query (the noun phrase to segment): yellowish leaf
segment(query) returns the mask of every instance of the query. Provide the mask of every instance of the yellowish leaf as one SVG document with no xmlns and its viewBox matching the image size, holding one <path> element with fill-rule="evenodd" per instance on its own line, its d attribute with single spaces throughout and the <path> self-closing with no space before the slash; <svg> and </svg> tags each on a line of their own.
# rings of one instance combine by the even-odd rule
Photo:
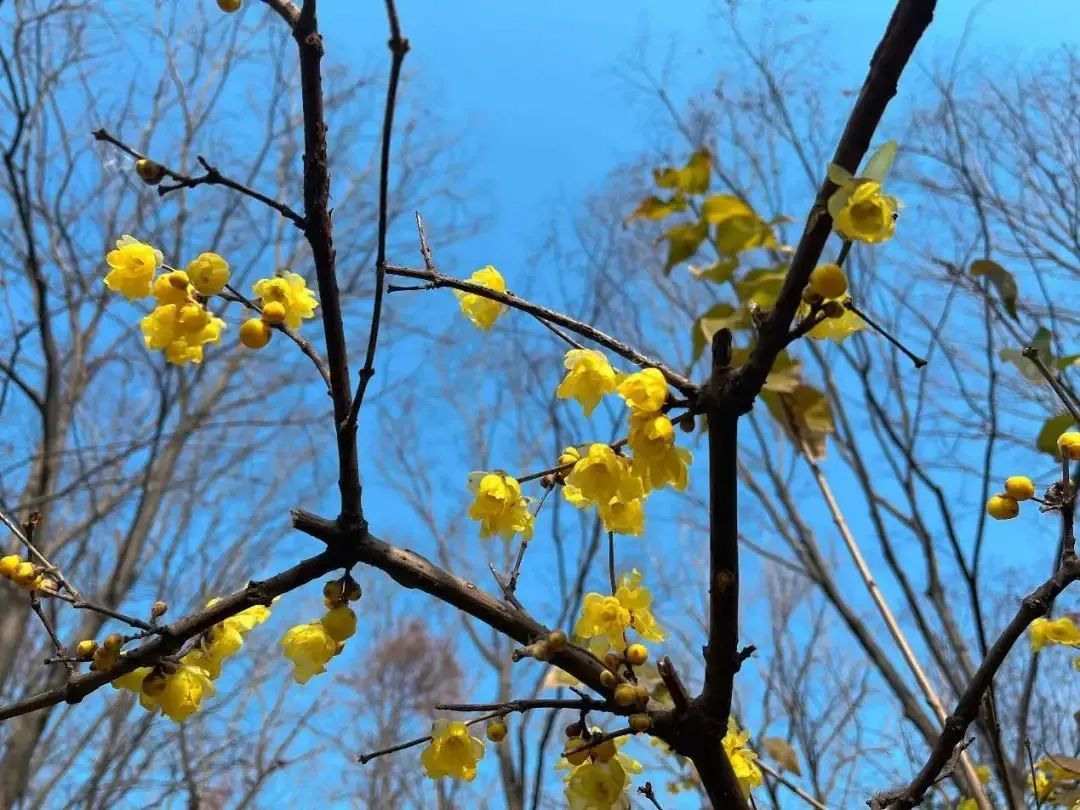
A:
<svg viewBox="0 0 1080 810">
<path fill-rule="evenodd" d="M 786 740 L 776 737 L 763 737 L 760 741 L 762 747 L 766 754 L 778 764 L 781 768 L 798 776 L 802 775 L 797 754 L 793 748 Z"/>
<path fill-rule="evenodd" d="M 667 274 L 678 264 L 693 256 L 707 236 L 707 222 L 696 222 L 673 227 L 660 237 L 660 241 L 667 240 L 669 244 L 668 257 L 664 269 Z"/>
<path fill-rule="evenodd" d="M 735 196 L 724 194 L 718 194 L 706 198 L 702 204 L 702 217 L 711 224 L 716 225 L 734 217 L 743 217 L 756 218 L 756 214 L 750 206 Z"/>
<path fill-rule="evenodd" d="M 685 197 L 677 193 L 670 199 L 666 200 L 654 195 L 645 198 L 632 213 L 627 216 L 626 221 L 641 219 L 656 221 L 663 219 L 675 213 L 686 210 L 687 204 Z"/>
<path fill-rule="evenodd" d="M 672 167 L 654 170 L 654 180 L 658 186 L 677 190 L 689 194 L 703 194 L 708 190 L 711 172 L 711 157 L 707 150 L 702 149 L 694 153 L 684 167 L 680 168 Z"/>
</svg>

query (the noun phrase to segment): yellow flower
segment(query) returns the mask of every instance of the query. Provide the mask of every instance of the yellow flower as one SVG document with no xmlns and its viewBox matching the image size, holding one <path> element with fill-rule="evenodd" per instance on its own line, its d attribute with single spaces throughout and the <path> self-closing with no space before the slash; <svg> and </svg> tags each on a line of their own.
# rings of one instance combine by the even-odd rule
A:
<svg viewBox="0 0 1080 810">
<path fill-rule="evenodd" d="M 978 802 L 973 798 L 969 797 L 961 800 L 956 806 L 956 810 L 978 810 Z"/>
<path fill-rule="evenodd" d="M 641 574 L 635 569 L 621 577 L 615 595 L 611 596 L 593 592 L 584 597 L 582 610 L 574 629 L 574 635 L 589 640 L 589 648 L 596 654 L 600 655 L 610 648 L 621 650 L 626 646 L 625 631 L 632 627 L 647 641 L 662 641 L 664 636 L 651 612 L 652 595 L 647 588 L 641 586 Z"/>
<path fill-rule="evenodd" d="M 693 458 L 689 451 L 675 446 L 675 430 L 668 417 L 659 413 L 634 413 L 631 418 L 628 444 L 634 453 L 631 469 L 634 475 L 642 481 L 646 489 L 658 489 L 669 483 L 677 490 L 685 490 L 688 482 L 688 467 Z"/>
<path fill-rule="evenodd" d="M 222 661 L 236 654 L 243 647 L 243 636 L 257 625 L 266 621 L 270 613 L 268 607 L 256 605 L 226 619 L 212 627 L 206 632 L 200 642 L 199 648 L 189 655 L 201 654 L 200 664 L 208 673 L 211 678 L 220 678 Z M 220 600 L 212 599 L 206 604 L 210 607 Z"/>
<path fill-rule="evenodd" d="M 606 505 L 600 506 L 599 511 L 600 516 L 603 521 L 605 531 L 634 536 L 638 536 L 642 534 L 644 527 L 644 512 L 642 499 L 635 499 L 624 502 L 615 497 Z"/>
<path fill-rule="evenodd" d="M 221 256 L 215 253 L 208 252 L 201 254 L 189 263 L 187 267 L 187 273 L 193 286 L 202 294 L 206 296 L 219 294 L 228 282 L 230 277 L 229 265 Z"/>
<path fill-rule="evenodd" d="M 329 610 L 322 619 L 322 623 L 329 635 L 337 642 L 343 642 L 355 634 L 357 625 L 357 620 L 355 612 L 347 606 L 339 606 Z"/>
<path fill-rule="evenodd" d="M 476 775 L 478 762 L 483 757 L 485 749 L 484 743 L 480 739 L 469 736 L 468 729 L 463 722 L 439 719 L 434 722 L 431 733 L 432 739 L 421 755 L 421 761 L 429 778 L 440 779 L 444 777 L 472 782 Z"/>
<path fill-rule="evenodd" d="M 175 304 L 181 305 L 187 302 L 189 291 L 189 279 L 187 273 L 179 270 L 161 274 L 152 284 L 152 293 L 159 305 Z"/>
<path fill-rule="evenodd" d="M 284 656 L 294 664 L 293 676 L 297 683 L 304 684 L 313 676 L 325 671 L 325 665 L 334 655 L 337 643 L 320 622 L 316 622 L 295 626 L 288 631 L 279 642 L 284 649 Z"/>
<path fill-rule="evenodd" d="M 182 722 L 199 709 L 204 696 L 212 696 L 215 691 L 213 684 L 206 670 L 200 666 L 198 658 L 190 659 L 185 655 L 176 671 L 166 677 L 164 691 L 155 699 L 160 707 L 161 712 L 175 722 Z"/>
<path fill-rule="evenodd" d="M 828 176 L 839 188 L 830 196 L 827 205 L 835 230 L 846 239 L 874 243 L 885 241 L 894 234 L 896 213 L 901 203 L 894 197 L 883 193 L 882 186 L 896 152 L 896 144 L 890 141 L 876 151 L 869 160 L 862 176 L 857 177 L 835 164 L 829 165 Z"/>
<path fill-rule="evenodd" d="M 483 331 L 489 330 L 500 316 L 508 309 L 507 305 L 473 293 L 454 290 L 461 310 L 477 328 Z M 466 281 L 496 292 L 505 293 L 507 289 L 504 278 L 493 266 L 487 265 L 473 273 Z"/>
<path fill-rule="evenodd" d="M 154 272 L 163 264 L 163 256 L 160 251 L 125 234 L 116 243 L 116 249 L 107 253 L 106 261 L 111 269 L 106 275 L 104 281 L 108 288 L 123 295 L 131 301 L 150 295 Z"/>
<path fill-rule="evenodd" d="M 594 592 L 585 595 L 581 614 L 574 628 L 574 635 L 589 640 L 589 647 L 595 654 L 601 654 L 610 648 L 621 649 L 625 646 L 624 634 L 631 624 L 631 613 L 616 596 L 608 596 Z"/>
<path fill-rule="evenodd" d="M 262 299 L 263 304 L 274 302 L 280 303 L 285 309 L 285 324 L 294 330 L 300 328 L 302 320 L 314 317 L 314 312 L 318 304 L 311 290 L 309 290 L 303 277 L 296 273 L 286 272 L 274 278 L 258 280 L 253 286 L 254 295 Z"/>
<path fill-rule="evenodd" d="M 574 768 L 568 776 L 566 782 L 565 794 L 570 810 L 609 810 L 615 807 L 629 807 L 626 790 L 630 778 L 617 758 L 606 762 L 588 761 Z"/>
<path fill-rule="evenodd" d="M 641 480 L 633 475 L 629 459 L 616 453 L 608 444 L 594 443 L 588 446 L 587 453 L 578 460 L 566 478 L 567 484 L 575 489 L 582 499 L 599 504 L 606 504 L 616 497 L 626 502 L 639 498 L 645 493 Z"/>
<path fill-rule="evenodd" d="M 820 340 L 828 339 L 838 343 L 847 337 L 866 328 L 866 322 L 853 312 L 845 308 L 839 318 L 827 317 L 822 320 L 807 333 L 811 338 Z M 810 310 L 804 303 L 800 308 L 800 312 L 804 317 Z"/>
<path fill-rule="evenodd" d="M 511 476 L 501 472 L 475 472 L 469 475 L 469 488 L 475 497 L 468 511 L 468 518 L 481 522 L 481 538 L 486 539 L 497 534 L 507 541 L 519 532 L 526 539 L 531 539 L 535 518 L 528 507 L 528 500 L 522 496 L 519 482 Z"/>
<path fill-rule="evenodd" d="M 746 731 L 739 731 L 735 725 L 729 722 L 729 729 L 722 741 L 724 750 L 741 785 L 745 796 L 749 796 L 751 788 L 761 786 L 763 779 L 762 774 L 756 763 L 757 754 L 747 747 L 749 735 Z"/>
<path fill-rule="evenodd" d="M 110 682 L 113 689 L 123 689 L 137 693 L 141 693 L 142 681 L 151 671 L 151 667 L 139 667 L 126 674 L 119 677 Z"/>
<path fill-rule="evenodd" d="M 604 396 L 615 391 L 618 376 L 603 353 L 595 350 L 571 349 L 565 354 L 564 365 L 568 372 L 556 390 L 556 397 L 563 399 L 576 399 L 583 407 L 585 415 L 589 416 Z"/>
<path fill-rule="evenodd" d="M 652 596 L 650 591 L 641 584 L 642 576 L 636 569 L 632 569 L 630 573 L 625 573 L 620 577 L 615 595 L 623 606 L 630 610 L 632 618 L 631 625 L 644 640 L 658 642 L 663 641 L 664 634 L 655 619 L 651 611 Z"/>
<path fill-rule="evenodd" d="M 1032 652 L 1037 652 L 1047 644 L 1059 644 L 1074 647 L 1080 647 L 1080 629 L 1070 617 L 1064 617 L 1054 620 L 1048 620 L 1044 616 L 1034 620 L 1030 626 Z"/>
<path fill-rule="evenodd" d="M 667 384 L 663 375 L 658 369 L 648 368 L 641 371 L 625 376 L 619 383 L 616 390 L 634 412 L 655 412 L 661 409 L 667 397 Z"/>
<path fill-rule="evenodd" d="M 187 304 L 181 307 L 175 304 L 168 304 L 157 307 L 139 322 L 148 349 L 164 351 L 168 362 L 176 364 L 191 362 L 199 363 L 203 358 L 203 346 L 210 342 L 219 342 L 225 323 L 222 319 L 214 317 L 199 305 Z"/>
</svg>

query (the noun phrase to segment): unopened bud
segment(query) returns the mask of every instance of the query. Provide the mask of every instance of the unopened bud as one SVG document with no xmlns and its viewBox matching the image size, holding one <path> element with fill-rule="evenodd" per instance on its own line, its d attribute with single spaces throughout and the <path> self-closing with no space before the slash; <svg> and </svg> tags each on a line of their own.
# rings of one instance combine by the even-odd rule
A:
<svg viewBox="0 0 1080 810">
<path fill-rule="evenodd" d="M 123 640 L 121 634 L 113 632 L 106 636 L 103 642 L 105 649 L 114 653 L 118 652 L 123 647 Z"/>
<path fill-rule="evenodd" d="M 167 603 L 161 600 L 155 600 L 151 607 L 151 617 L 154 619 L 159 618 L 165 614 L 168 609 Z"/>
<path fill-rule="evenodd" d="M 644 713 L 632 714 L 628 719 L 629 724 L 636 732 L 646 732 L 651 726 L 651 719 L 649 715 Z"/>
<path fill-rule="evenodd" d="M 98 649 L 98 645 L 96 641 L 91 639 L 87 639 L 79 642 L 76 646 L 76 656 L 83 659 L 90 659 Z"/>
<path fill-rule="evenodd" d="M 839 318 L 843 316 L 846 310 L 841 302 L 834 300 L 826 300 L 822 306 L 822 310 L 827 318 Z"/>
<path fill-rule="evenodd" d="M 582 727 L 580 723 L 575 722 L 566 726 L 565 731 L 565 737 L 571 738 L 580 737 L 582 731 Z"/>
<path fill-rule="evenodd" d="M 135 165 L 136 174 L 148 185 L 156 185 L 161 182 L 165 175 L 165 171 L 164 167 L 154 161 L 144 158 L 138 160 Z"/>
<path fill-rule="evenodd" d="M 567 638 L 566 633 L 560 630 L 550 632 L 547 638 L 547 645 L 551 652 L 556 653 L 563 651 L 567 645 Z"/>
</svg>

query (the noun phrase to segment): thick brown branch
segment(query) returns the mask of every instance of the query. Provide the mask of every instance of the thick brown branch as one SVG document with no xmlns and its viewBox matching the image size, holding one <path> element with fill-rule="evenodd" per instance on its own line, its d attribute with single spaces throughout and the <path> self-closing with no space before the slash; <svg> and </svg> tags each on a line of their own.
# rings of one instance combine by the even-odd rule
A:
<svg viewBox="0 0 1080 810">
<path fill-rule="evenodd" d="M 330 376 L 339 466 L 339 485 L 341 505 L 339 520 L 346 526 L 358 525 L 361 520 L 361 488 L 354 428 L 347 427 L 351 413 L 352 388 L 349 375 L 347 350 L 335 264 L 331 212 L 329 208 L 330 185 L 321 68 L 323 42 L 318 30 L 316 0 L 306 0 L 293 27 L 293 36 L 299 48 L 300 73 L 304 128 L 304 232 L 312 251 L 320 297 L 321 311 Z"/>
</svg>

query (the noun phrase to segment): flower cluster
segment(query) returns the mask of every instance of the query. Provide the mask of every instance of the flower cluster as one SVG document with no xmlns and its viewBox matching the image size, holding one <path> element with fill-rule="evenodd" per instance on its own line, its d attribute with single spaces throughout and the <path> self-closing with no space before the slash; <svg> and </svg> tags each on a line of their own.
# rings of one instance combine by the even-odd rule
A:
<svg viewBox="0 0 1080 810">
<path fill-rule="evenodd" d="M 598 743 L 594 742 L 604 736 L 603 730 L 597 727 L 587 729 L 576 723 L 567 727 L 567 739 L 564 751 L 564 758 L 555 766 L 559 770 L 570 769 L 565 779 L 565 794 L 570 810 L 609 810 L 613 808 L 626 808 L 630 806 L 628 795 L 632 774 L 640 774 L 643 770 L 641 763 L 618 751 L 626 738 L 608 739 Z"/>
<path fill-rule="evenodd" d="M 147 349 L 164 352 L 167 362 L 179 365 L 202 362 L 206 344 L 219 342 L 226 323 L 208 309 L 211 297 L 222 294 L 230 279 L 229 263 L 216 253 L 202 253 L 190 262 L 184 270 L 174 269 L 165 264 L 162 252 L 125 234 L 105 257 L 110 269 L 103 280 L 107 287 L 132 301 L 152 296 L 157 304 L 152 312 L 139 321 Z M 272 326 L 284 324 L 296 330 L 304 319 L 313 317 L 316 302 L 302 277 L 294 273 L 284 273 L 278 277 L 256 281 L 254 294 L 262 300 L 260 317 L 247 320 L 240 326 L 240 341 L 250 348 L 259 348 L 269 343 Z"/>
<path fill-rule="evenodd" d="M 289 628 L 280 641 L 284 656 L 292 662 L 294 680 L 300 684 L 305 684 L 315 675 L 326 671 L 325 666 L 332 658 L 343 651 L 345 641 L 355 634 L 357 625 L 356 613 L 347 604 L 361 597 L 360 586 L 347 574 L 340 580 L 331 580 L 324 584 L 324 605 L 328 610 L 321 619 Z"/>
<path fill-rule="evenodd" d="M 762 773 L 756 762 L 757 754 L 748 747 L 749 732 L 740 730 L 733 718 L 729 718 L 728 730 L 722 741 L 723 747 L 743 791 L 744 795 L 748 797 L 752 788 L 761 786 L 763 779 Z"/>
<path fill-rule="evenodd" d="M 642 576 L 635 568 L 631 572 L 623 574 L 613 595 L 605 595 L 593 592 L 585 595 L 581 612 L 574 629 L 575 636 L 588 642 L 589 647 L 596 655 L 602 655 L 608 650 L 627 650 L 626 632 L 633 628 L 645 641 L 660 642 L 665 637 L 651 611 L 652 594 L 642 583 Z"/>
<path fill-rule="evenodd" d="M 564 499 L 581 509 L 596 507 L 607 531 L 640 536 L 644 527 L 644 501 L 650 491 L 669 485 L 681 491 L 687 487 L 690 452 L 675 445 L 675 427 L 663 410 L 668 396 L 667 381 L 658 369 L 650 368 L 631 374 L 618 374 L 600 351 L 574 349 L 567 352 L 564 362 L 567 373 L 555 392 L 558 398 L 578 400 L 588 416 L 604 396 L 615 393 L 623 399 L 629 410 L 629 430 L 625 444 L 630 448 L 633 457 L 627 457 L 606 444 L 594 443 L 581 448 L 567 447 L 557 461 L 561 468 L 571 468 L 561 479 Z"/>
<path fill-rule="evenodd" d="M 7 555 L 0 558 L 0 577 L 11 581 L 23 590 L 32 591 L 44 588 L 46 593 L 55 588 L 55 583 L 45 575 L 41 567 L 16 555 Z"/>
<path fill-rule="evenodd" d="M 214 625 L 200 636 L 194 648 L 178 659 L 164 659 L 152 667 L 139 667 L 113 680 L 111 685 L 117 689 L 125 689 L 138 694 L 140 704 L 145 710 L 161 713 L 179 724 L 198 711 L 204 698 L 215 695 L 214 680 L 221 676 L 223 661 L 239 652 L 243 644 L 243 636 L 270 617 L 268 607 L 258 605 L 246 609 Z M 106 637 L 100 647 L 92 640 L 81 641 L 77 648 L 78 657 L 91 660 L 91 670 L 106 671 L 113 669 L 122 658 L 123 638 L 114 632 Z M 219 600 L 213 599 L 206 604 L 210 608 Z"/>
<path fill-rule="evenodd" d="M 475 497 L 468 511 L 468 518 L 480 522 L 481 538 L 486 539 L 496 534 L 508 541 L 516 534 L 521 534 L 526 540 L 531 539 L 536 516 L 529 510 L 530 500 L 522 495 L 519 482 L 511 476 L 501 471 L 488 472 L 478 471 L 470 474 L 468 480 L 469 489 Z"/>
<path fill-rule="evenodd" d="M 1076 806 L 1077 797 L 1080 793 L 1080 770 L 1076 766 L 1076 759 L 1062 755 L 1060 756 L 1048 756 L 1034 763 L 1034 772 L 1029 779 L 1029 784 L 1033 791 L 1038 805 L 1044 807 L 1050 806 L 1072 808 Z"/>
</svg>

